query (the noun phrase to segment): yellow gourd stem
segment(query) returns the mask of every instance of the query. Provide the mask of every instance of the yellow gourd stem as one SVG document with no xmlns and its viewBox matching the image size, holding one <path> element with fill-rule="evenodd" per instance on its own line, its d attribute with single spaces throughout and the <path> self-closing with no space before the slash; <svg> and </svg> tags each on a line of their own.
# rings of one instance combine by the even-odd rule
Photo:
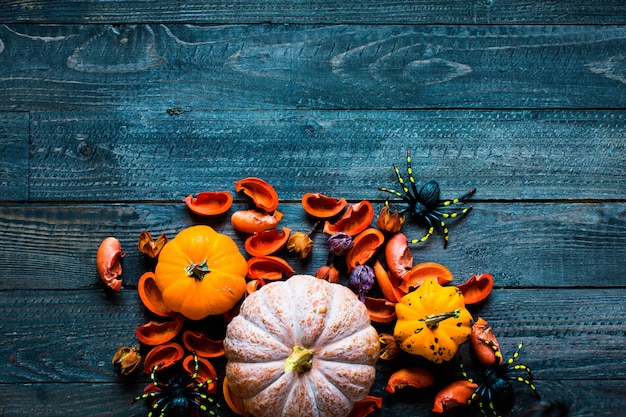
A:
<svg viewBox="0 0 626 417">
<path fill-rule="evenodd" d="M 449 312 L 437 314 L 433 314 L 426 316 L 425 321 L 428 328 L 432 330 L 438 326 L 440 322 L 447 319 L 452 317 L 457 318 L 460 316 L 461 309 L 457 308 L 456 310 Z"/>
<path fill-rule="evenodd" d="M 198 264 L 191 262 L 186 268 L 185 266 L 185 271 L 189 277 L 191 277 L 201 281 L 205 275 L 209 273 L 210 271 L 207 265 L 207 261 L 205 260 Z"/>
<path fill-rule="evenodd" d="M 285 374 L 295 370 L 299 374 L 307 371 L 311 369 L 312 365 L 313 353 L 311 350 L 298 346 L 294 346 L 292 354 L 287 358 L 284 367 Z"/>
</svg>

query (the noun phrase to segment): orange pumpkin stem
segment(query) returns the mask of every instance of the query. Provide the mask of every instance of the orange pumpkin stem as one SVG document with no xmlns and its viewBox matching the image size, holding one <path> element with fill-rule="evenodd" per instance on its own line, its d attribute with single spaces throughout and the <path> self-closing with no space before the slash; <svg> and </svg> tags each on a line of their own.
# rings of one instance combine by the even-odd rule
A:
<svg viewBox="0 0 626 417">
<path fill-rule="evenodd" d="M 185 266 L 185 271 L 189 277 L 192 277 L 196 279 L 201 281 L 205 275 L 209 273 L 210 271 L 207 265 L 207 261 L 205 259 L 202 263 L 198 264 L 191 262 L 186 268 Z"/>
<path fill-rule="evenodd" d="M 444 313 L 428 315 L 425 319 L 425 322 L 428 328 L 432 330 L 437 327 L 440 322 L 449 318 L 459 318 L 461 310 L 456 308 L 454 311 Z"/>
<path fill-rule="evenodd" d="M 285 373 L 295 371 L 300 374 L 307 371 L 311 369 L 312 367 L 313 352 L 311 350 L 298 346 L 294 346 L 292 354 L 287 358 L 284 367 Z"/>
</svg>

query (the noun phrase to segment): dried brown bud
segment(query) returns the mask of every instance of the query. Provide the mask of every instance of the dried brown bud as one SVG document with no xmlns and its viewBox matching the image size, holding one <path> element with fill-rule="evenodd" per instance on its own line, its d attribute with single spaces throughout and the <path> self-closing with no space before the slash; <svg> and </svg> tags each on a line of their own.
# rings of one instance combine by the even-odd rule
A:
<svg viewBox="0 0 626 417">
<path fill-rule="evenodd" d="M 302 259 L 308 257 L 312 250 L 314 242 L 307 233 L 299 232 L 294 232 L 290 237 L 287 243 L 287 249 L 291 252 L 298 254 Z"/>
<path fill-rule="evenodd" d="M 385 360 L 390 360 L 395 358 L 399 354 L 400 349 L 393 335 L 382 333 L 379 334 L 380 350 L 380 359 Z"/>
<path fill-rule="evenodd" d="M 383 231 L 394 233 L 400 231 L 405 219 L 404 215 L 399 213 L 397 209 L 391 211 L 388 205 L 384 205 L 381 210 L 376 221 L 376 225 Z"/>
<path fill-rule="evenodd" d="M 115 354 L 112 360 L 112 365 L 119 365 L 119 370 L 122 375 L 128 375 L 132 373 L 141 366 L 142 358 L 137 347 L 128 347 L 124 346 L 119 349 Z"/>
<path fill-rule="evenodd" d="M 318 278 L 323 279 L 329 282 L 334 283 L 339 283 L 339 271 L 333 266 L 322 266 L 316 271 L 315 276 Z"/>
</svg>

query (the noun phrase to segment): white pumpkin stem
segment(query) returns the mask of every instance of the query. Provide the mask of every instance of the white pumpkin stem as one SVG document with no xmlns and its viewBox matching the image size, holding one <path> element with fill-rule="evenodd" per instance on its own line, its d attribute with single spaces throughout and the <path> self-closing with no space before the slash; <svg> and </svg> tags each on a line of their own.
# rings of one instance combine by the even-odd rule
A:
<svg viewBox="0 0 626 417">
<path fill-rule="evenodd" d="M 291 372 L 295 370 L 298 374 L 300 374 L 307 371 L 311 369 L 312 365 L 313 353 L 311 350 L 298 346 L 294 346 L 292 354 L 287 358 L 284 367 L 285 374 Z"/>
</svg>

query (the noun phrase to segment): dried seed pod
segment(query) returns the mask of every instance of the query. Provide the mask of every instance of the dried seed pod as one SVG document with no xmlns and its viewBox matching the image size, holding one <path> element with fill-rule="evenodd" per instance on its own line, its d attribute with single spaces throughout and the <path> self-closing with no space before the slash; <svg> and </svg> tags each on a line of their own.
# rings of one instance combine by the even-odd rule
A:
<svg viewBox="0 0 626 417">
<path fill-rule="evenodd" d="M 291 252 L 295 253 L 303 259 L 309 256 L 312 250 L 314 243 L 312 239 L 310 238 L 310 234 L 301 232 L 294 232 L 289 238 L 287 245 L 287 249 Z"/>
<path fill-rule="evenodd" d="M 140 367 L 142 360 L 138 347 L 130 347 L 124 346 L 117 351 L 112 359 L 112 364 L 118 366 L 119 366 L 119 372 L 124 376 L 132 374 L 136 370 Z"/>
</svg>

